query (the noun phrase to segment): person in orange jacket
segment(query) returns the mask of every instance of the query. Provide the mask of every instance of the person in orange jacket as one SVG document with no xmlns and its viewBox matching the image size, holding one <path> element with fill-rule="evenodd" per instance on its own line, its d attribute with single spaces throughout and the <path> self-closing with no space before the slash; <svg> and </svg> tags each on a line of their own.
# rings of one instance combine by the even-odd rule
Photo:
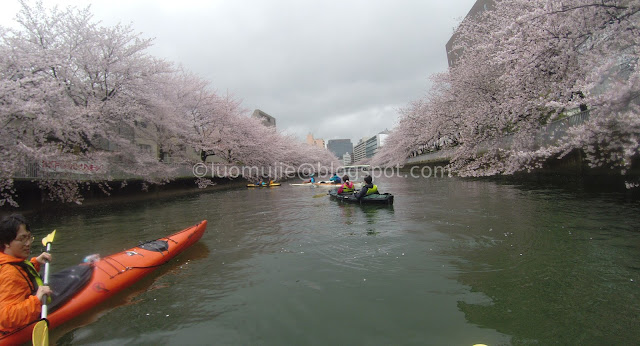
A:
<svg viewBox="0 0 640 346">
<path fill-rule="evenodd" d="M 41 264 L 51 260 L 51 254 L 44 252 L 37 257 L 27 260 L 30 253 L 30 247 L 34 239 L 30 232 L 30 227 L 22 215 L 15 214 L 3 218 L 0 222 L 0 333 L 7 333 L 40 319 L 42 301 L 52 293 L 50 286 L 44 286 L 43 282 L 38 273 Z"/>
</svg>

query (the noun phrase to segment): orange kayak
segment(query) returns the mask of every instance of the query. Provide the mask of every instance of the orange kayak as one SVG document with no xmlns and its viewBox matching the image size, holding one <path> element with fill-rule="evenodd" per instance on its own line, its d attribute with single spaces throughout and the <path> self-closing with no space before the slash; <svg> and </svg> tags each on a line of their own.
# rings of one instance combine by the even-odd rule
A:
<svg viewBox="0 0 640 346">
<path fill-rule="evenodd" d="M 95 257 L 88 262 L 64 270 L 58 273 L 53 274 L 49 284 L 54 292 L 48 313 L 49 329 L 53 329 L 106 300 L 115 294 L 130 286 L 198 241 L 205 231 L 207 224 L 205 220 L 198 224 L 171 235 L 141 244 L 128 250 L 101 258 Z M 6 345 L 22 344 L 31 341 L 33 328 L 39 319 L 24 327 L 8 334 L 0 335 L 0 344 Z"/>
</svg>

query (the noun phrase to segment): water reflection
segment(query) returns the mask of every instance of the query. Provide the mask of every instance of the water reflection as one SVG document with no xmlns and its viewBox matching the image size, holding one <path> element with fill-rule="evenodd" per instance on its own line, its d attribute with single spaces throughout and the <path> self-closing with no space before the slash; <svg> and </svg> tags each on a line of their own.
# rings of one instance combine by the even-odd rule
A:
<svg viewBox="0 0 640 346">
<path fill-rule="evenodd" d="M 459 269 L 458 280 L 471 288 L 472 292 L 482 292 L 481 299 L 460 300 L 458 306 L 471 322 L 512 336 L 512 344 L 542 343 L 577 344 L 633 344 L 640 340 L 640 334 L 630 326 L 638 321 L 640 309 L 633 301 L 637 298 L 638 287 L 634 280 L 638 275 L 638 270 L 620 265 L 631 262 L 638 266 L 638 228 L 639 222 L 636 205 L 613 204 L 596 196 L 584 199 L 565 192 L 545 189 L 535 190 L 521 190 L 502 185 L 492 185 L 495 195 L 481 193 L 477 195 L 482 203 L 460 205 L 468 212 L 463 216 L 451 216 L 458 224 L 448 232 L 459 242 L 447 252 L 456 257 L 454 262 Z M 624 246 L 613 245 L 612 239 L 623 240 Z M 622 228 L 619 220 L 626 220 Z"/>
<path fill-rule="evenodd" d="M 118 300 L 95 312 L 97 321 L 65 333 L 60 344 L 209 344 L 213 341 L 222 344 L 526 344 L 636 344 L 640 337 L 635 326 L 639 321 L 640 218 L 637 203 L 620 203 L 613 194 L 605 197 L 544 187 L 539 189 L 492 182 L 455 179 L 380 178 L 375 180 L 382 190 L 396 195 L 394 206 L 357 205 L 334 202 L 314 188 L 286 186 L 268 189 L 244 189 L 96 208 L 35 217 L 34 232 L 44 234 L 57 227 L 61 240 L 56 244 L 56 263 L 75 264 L 90 252 L 109 253 L 128 248 L 139 240 L 153 239 L 206 218 L 210 224 L 201 241 L 166 269 L 162 269 L 127 292 L 135 297 Z"/>
<path fill-rule="evenodd" d="M 373 226 L 378 222 L 388 220 L 388 218 L 392 218 L 394 213 L 393 205 L 389 206 L 385 205 L 364 205 L 335 202 L 340 212 L 340 218 L 346 226 L 353 225 L 355 221 L 363 217 L 366 221 L 366 223 Z"/>
</svg>

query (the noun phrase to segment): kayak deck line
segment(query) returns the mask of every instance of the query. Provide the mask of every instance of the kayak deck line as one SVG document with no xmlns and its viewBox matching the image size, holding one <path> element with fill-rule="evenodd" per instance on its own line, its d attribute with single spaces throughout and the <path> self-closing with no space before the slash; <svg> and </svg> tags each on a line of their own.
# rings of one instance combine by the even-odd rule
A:
<svg viewBox="0 0 640 346">
<path fill-rule="evenodd" d="M 115 274 L 111 274 L 106 270 L 100 266 L 96 263 L 92 263 L 92 266 L 101 270 L 106 274 L 112 279 L 121 274 L 133 269 L 139 269 L 156 268 L 168 263 L 170 259 L 166 261 L 156 264 L 147 266 L 126 266 L 110 255 L 103 258 L 104 262 L 112 267 L 116 271 Z M 163 240 L 158 239 L 156 240 L 146 241 L 139 244 L 137 247 L 149 251 L 153 251 L 161 254 L 164 256 L 164 252 L 169 252 L 168 245 L 160 250 L 156 251 L 152 249 L 151 250 L 143 247 L 144 245 L 159 242 L 163 242 Z M 137 256 L 146 257 L 141 253 L 131 249 L 124 251 L 127 255 L 132 256 L 139 255 Z M 169 237 L 162 238 L 167 239 L 172 241 L 176 244 L 179 244 L 179 242 Z M 116 263 L 124 269 L 120 269 L 115 265 L 112 262 Z M 191 237 L 192 233 L 188 236 Z"/>
</svg>

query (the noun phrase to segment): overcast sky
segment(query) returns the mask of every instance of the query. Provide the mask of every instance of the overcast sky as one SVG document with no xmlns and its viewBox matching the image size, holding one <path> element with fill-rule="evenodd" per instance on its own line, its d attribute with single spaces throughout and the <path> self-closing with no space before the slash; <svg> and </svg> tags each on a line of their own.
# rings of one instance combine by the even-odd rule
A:
<svg viewBox="0 0 640 346">
<path fill-rule="evenodd" d="M 279 131 L 295 135 L 303 141 L 309 132 L 316 138 L 330 139 L 349 138 L 355 145 L 361 137 L 368 137 L 394 126 L 398 117 L 398 109 L 423 96 L 430 88 L 429 76 L 447 69 L 445 45 L 457 25 L 468 12 L 476 0 L 333 0 L 316 1 L 296 0 L 109 0 L 45 0 L 44 5 L 65 7 L 70 4 L 83 8 L 90 4 L 94 18 L 109 26 L 117 23 L 130 24 L 145 37 L 155 38 L 151 54 L 177 63 L 210 81 L 212 87 L 222 94 L 228 93 L 241 100 L 244 107 L 250 111 L 257 108 L 275 117 Z M 3 0 L 0 25 L 15 26 L 13 20 L 20 7 L 18 0 Z"/>
</svg>

